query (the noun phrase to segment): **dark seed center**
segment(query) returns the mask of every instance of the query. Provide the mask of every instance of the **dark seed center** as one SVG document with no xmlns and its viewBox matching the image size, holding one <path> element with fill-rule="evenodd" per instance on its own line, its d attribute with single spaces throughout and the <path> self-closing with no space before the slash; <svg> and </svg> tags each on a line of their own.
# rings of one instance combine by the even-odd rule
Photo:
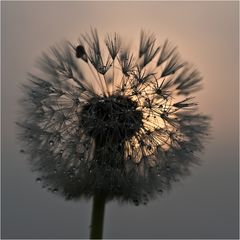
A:
<svg viewBox="0 0 240 240">
<path fill-rule="evenodd" d="M 98 142 L 102 142 L 103 146 L 106 142 L 110 142 L 113 144 L 119 143 L 131 138 L 142 126 L 142 120 L 143 116 L 141 111 L 137 109 L 137 103 L 126 97 L 122 96 L 113 96 L 107 97 L 96 97 L 91 99 L 88 104 L 83 107 L 80 117 L 80 121 L 86 134 L 94 138 Z"/>
</svg>

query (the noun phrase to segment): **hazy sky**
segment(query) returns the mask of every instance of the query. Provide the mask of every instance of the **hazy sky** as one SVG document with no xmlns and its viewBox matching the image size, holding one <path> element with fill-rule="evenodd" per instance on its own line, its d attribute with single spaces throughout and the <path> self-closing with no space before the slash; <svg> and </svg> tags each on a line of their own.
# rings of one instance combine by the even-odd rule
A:
<svg viewBox="0 0 240 240">
<path fill-rule="evenodd" d="M 15 122 L 20 110 L 17 101 L 21 96 L 20 85 L 27 82 L 26 73 L 32 69 L 35 59 L 50 46 L 64 39 L 76 42 L 80 34 L 89 30 L 90 25 L 96 27 L 100 33 L 117 32 L 129 39 L 137 39 L 141 29 L 152 30 L 163 42 L 167 37 L 174 43 L 178 45 L 181 56 L 198 67 L 204 78 L 204 89 L 196 95 L 202 112 L 212 117 L 212 139 L 206 145 L 205 152 L 199 156 L 203 161 L 202 166 L 192 169 L 192 175 L 174 186 L 171 192 L 143 207 L 138 207 L 127 205 L 120 206 L 115 202 L 109 203 L 106 208 L 104 236 L 109 238 L 237 238 L 238 234 L 238 97 L 238 69 L 239 65 L 238 52 L 238 13 L 238 2 L 227 2 L 34 2 L 2 2 L 2 36 L 1 40 L 2 60 L 2 184 L 2 238 L 88 238 L 91 209 L 91 202 L 66 202 L 62 199 L 56 197 L 44 190 L 34 181 L 35 177 L 25 159 L 19 152 L 20 147 L 16 138 L 16 129 Z"/>
</svg>

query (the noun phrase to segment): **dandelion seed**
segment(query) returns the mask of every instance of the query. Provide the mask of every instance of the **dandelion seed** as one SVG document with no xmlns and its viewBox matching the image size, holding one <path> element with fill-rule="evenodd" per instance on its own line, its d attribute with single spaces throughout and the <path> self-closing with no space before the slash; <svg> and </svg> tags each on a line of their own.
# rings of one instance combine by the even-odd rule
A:
<svg viewBox="0 0 240 240">
<path fill-rule="evenodd" d="M 144 67 L 153 60 L 153 59 L 157 54 L 159 51 L 160 47 L 156 47 L 155 45 L 156 39 L 154 35 L 155 34 L 147 35 L 143 30 L 141 33 L 140 41 L 139 56 L 140 60 L 142 56 L 143 57 L 143 61 L 140 63 L 140 67 L 142 68 Z"/>
<path fill-rule="evenodd" d="M 161 77 L 165 77 L 169 75 L 173 74 L 180 69 L 185 65 L 185 63 L 181 63 L 177 54 L 173 54 L 170 60 L 166 65 L 164 68 L 164 70 L 162 72 Z"/>
<path fill-rule="evenodd" d="M 120 50 L 121 46 L 121 42 L 120 37 L 119 35 L 115 33 L 113 38 L 109 34 L 105 40 L 105 43 L 111 56 L 113 60 L 115 59 L 117 55 Z"/>
<path fill-rule="evenodd" d="M 166 40 L 161 48 L 161 52 L 157 63 L 157 66 L 159 66 L 163 63 L 170 57 L 171 57 L 174 52 L 175 52 L 176 48 L 176 47 L 171 46 L 171 45 L 168 40 Z"/>
</svg>

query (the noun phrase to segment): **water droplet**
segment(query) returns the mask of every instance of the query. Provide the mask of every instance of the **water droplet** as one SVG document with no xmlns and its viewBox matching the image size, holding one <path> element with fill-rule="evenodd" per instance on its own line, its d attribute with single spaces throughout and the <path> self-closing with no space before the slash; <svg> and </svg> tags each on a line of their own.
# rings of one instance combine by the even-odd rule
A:
<svg viewBox="0 0 240 240">
<path fill-rule="evenodd" d="M 135 206 L 138 206 L 139 205 L 139 201 L 136 199 L 133 200 Z"/>
<path fill-rule="evenodd" d="M 80 101 L 77 97 L 75 100 L 75 104 L 78 105 L 80 104 Z"/>
<path fill-rule="evenodd" d="M 148 145 L 147 148 L 147 150 L 151 150 L 152 149 L 151 145 Z"/>
<path fill-rule="evenodd" d="M 74 176 L 74 174 L 72 173 L 68 173 L 68 177 L 71 178 L 75 177 Z"/>
<path fill-rule="evenodd" d="M 55 145 L 54 144 L 54 143 L 51 139 L 49 142 L 50 147 L 51 146 Z"/>
<path fill-rule="evenodd" d="M 36 177 L 36 182 L 41 182 L 42 180 L 39 176 L 37 179 Z"/>
</svg>

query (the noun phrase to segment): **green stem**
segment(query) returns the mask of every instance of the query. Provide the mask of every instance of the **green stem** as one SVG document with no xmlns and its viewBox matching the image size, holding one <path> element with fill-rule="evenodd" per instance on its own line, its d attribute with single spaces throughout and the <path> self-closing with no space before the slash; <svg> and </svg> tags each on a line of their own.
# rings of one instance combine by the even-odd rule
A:
<svg viewBox="0 0 240 240">
<path fill-rule="evenodd" d="M 92 217 L 91 222 L 91 226 L 90 239 L 102 239 L 103 227 L 104 216 L 105 200 L 106 199 L 104 194 L 98 193 L 97 193 L 94 195 L 93 202 Z"/>
</svg>

